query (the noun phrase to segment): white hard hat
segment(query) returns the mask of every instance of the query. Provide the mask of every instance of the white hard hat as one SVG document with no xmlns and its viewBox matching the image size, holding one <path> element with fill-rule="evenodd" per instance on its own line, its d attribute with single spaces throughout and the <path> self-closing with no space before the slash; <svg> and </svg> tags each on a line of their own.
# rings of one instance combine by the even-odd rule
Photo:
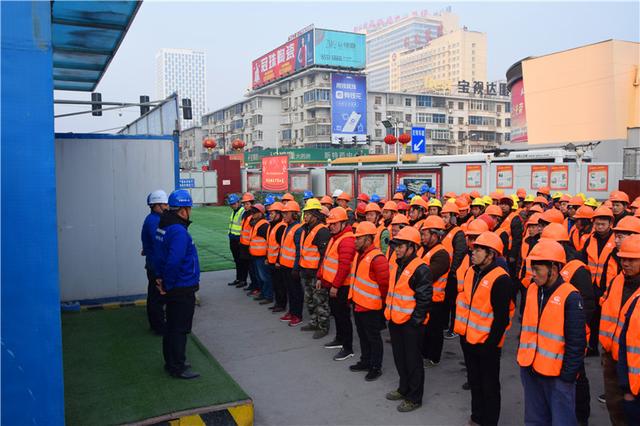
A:
<svg viewBox="0 0 640 426">
<path fill-rule="evenodd" d="M 168 197 L 165 191 L 161 190 L 155 190 L 148 195 L 147 199 L 147 203 L 148 205 L 159 204 L 167 204 L 168 202 Z"/>
<path fill-rule="evenodd" d="M 334 198 L 339 196 L 345 191 L 339 190 L 341 189 L 336 189 L 333 193 L 332 197 L 334 197 Z"/>
</svg>

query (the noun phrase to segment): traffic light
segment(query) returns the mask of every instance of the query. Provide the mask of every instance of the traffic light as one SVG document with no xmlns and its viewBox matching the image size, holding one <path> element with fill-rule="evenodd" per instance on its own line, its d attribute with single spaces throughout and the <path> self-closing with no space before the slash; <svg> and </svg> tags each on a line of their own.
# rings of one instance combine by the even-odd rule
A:
<svg viewBox="0 0 640 426">
<path fill-rule="evenodd" d="M 352 136 L 352 141 L 355 145 L 357 142 L 357 136 L 353 135 L 355 136 Z"/>
<path fill-rule="evenodd" d="M 338 140 L 340 144 L 343 144 L 344 140 L 344 139 L 343 137 L 339 137 Z"/>
<path fill-rule="evenodd" d="M 149 112 L 150 110 L 150 106 L 148 105 L 140 105 L 140 115 L 142 116 Z M 142 104 L 149 103 L 150 99 L 149 96 L 144 95 L 140 95 L 140 103 Z"/>
<path fill-rule="evenodd" d="M 366 142 L 367 144 L 371 143 L 371 137 L 370 135 L 366 135 Z"/>
<path fill-rule="evenodd" d="M 102 103 L 98 103 L 102 101 L 101 93 L 94 92 L 92 93 L 91 94 L 91 101 L 94 102 L 99 102 L 97 103 L 92 103 L 91 108 L 92 112 L 92 116 L 102 116 Z"/>
<path fill-rule="evenodd" d="M 192 106 L 191 99 L 187 98 L 182 98 L 182 102 L 183 118 L 185 120 L 191 120 L 193 119 L 192 114 Z"/>
</svg>

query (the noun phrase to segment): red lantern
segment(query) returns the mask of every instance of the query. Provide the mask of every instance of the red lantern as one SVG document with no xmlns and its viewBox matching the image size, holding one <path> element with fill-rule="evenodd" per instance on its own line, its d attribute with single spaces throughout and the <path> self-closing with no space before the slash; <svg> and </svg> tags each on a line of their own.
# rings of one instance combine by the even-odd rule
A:
<svg viewBox="0 0 640 426">
<path fill-rule="evenodd" d="M 411 136 L 409 134 L 405 133 L 404 133 L 400 135 L 398 139 L 399 142 L 404 145 L 408 144 L 411 140 Z"/>
<path fill-rule="evenodd" d="M 216 140 L 211 138 L 208 138 L 203 141 L 203 147 L 208 150 L 211 150 L 216 148 L 217 144 Z"/>
<path fill-rule="evenodd" d="M 237 139 L 232 142 L 232 148 L 236 150 L 240 150 L 244 148 L 246 145 L 247 144 L 243 141 L 239 139 Z"/>
<path fill-rule="evenodd" d="M 385 135 L 384 142 L 388 145 L 392 145 L 396 144 L 397 140 L 397 139 L 394 135 L 390 134 L 386 136 Z"/>
</svg>

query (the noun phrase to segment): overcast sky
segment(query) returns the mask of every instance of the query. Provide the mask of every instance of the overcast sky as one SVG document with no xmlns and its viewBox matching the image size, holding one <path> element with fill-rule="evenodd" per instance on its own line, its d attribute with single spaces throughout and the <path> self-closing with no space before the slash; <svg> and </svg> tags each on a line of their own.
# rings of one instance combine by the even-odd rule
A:
<svg viewBox="0 0 640 426">
<path fill-rule="evenodd" d="M 139 95 L 146 94 L 156 99 L 155 53 L 165 47 L 205 50 L 207 65 L 207 112 L 241 99 L 250 83 L 251 61 L 286 41 L 289 35 L 312 23 L 317 27 L 350 31 L 356 26 L 365 22 L 425 9 L 435 11 L 451 6 L 452 12 L 458 14 L 460 24 L 488 34 L 488 80 L 504 79 L 506 68 L 524 57 L 544 54 L 609 39 L 640 41 L 639 2 L 531 2 L 523 3 L 491 2 L 454 2 L 444 3 L 422 2 L 277 2 L 164 2 L 144 1 L 130 29 L 97 89 L 105 101 L 138 102 Z M 56 132 L 91 132 L 125 125 L 139 116 L 138 108 L 129 108 L 120 112 L 105 112 L 102 117 L 82 116 L 56 119 Z M 90 100 L 90 94 L 83 92 L 55 92 L 55 98 Z M 83 110 L 87 107 L 57 106 L 56 113 Z"/>
</svg>

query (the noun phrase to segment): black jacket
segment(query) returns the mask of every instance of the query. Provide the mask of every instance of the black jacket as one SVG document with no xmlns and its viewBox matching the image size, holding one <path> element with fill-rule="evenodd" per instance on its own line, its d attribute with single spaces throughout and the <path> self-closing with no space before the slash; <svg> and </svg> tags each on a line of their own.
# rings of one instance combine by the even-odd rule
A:
<svg viewBox="0 0 640 426">
<path fill-rule="evenodd" d="M 445 301 L 450 304 L 454 304 L 457 296 L 457 278 L 456 273 L 464 258 L 468 253 L 468 249 L 465 236 L 463 231 L 459 230 L 454 236 L 452 240 L 453 254 L 450 267 L 445 294 Z"/>
<path fill-rule="evenodd" d="M 519 215 L 515 215 L 510 225 L 511 237 L 511 248 L 507 254 L 507 259 L 510 263 L 517 262 L 520 256 L 521 251 L 522 239 L 524 230 L 523 223 Z M 513 262 L 508 258 L 514 259 Z"/>
<path fill-rule="evenodd" d="M 415 292 L 414 297 L 416 301 L 416 305 L 409 321 L 412 325 L 417 326 L 421 325 L 424 321 L 428 312 L 430 312 L 432 304 L 433 286 L 433 276 L 429 267 L 425 265 L 420 265 L 409 280 L 409 286 Z M 396 275 L 396 283 L 405 267 L 416 257 L 415 253 L 405 259 L 400 259 L 397 261 L 398 267 Z"/>
<path fill-rule="evenodd" d="M 585 263 L 585 266 L 578 268 L 569 282 L 579 291 L 583 301 L 583 308 L 586 322 L 589 323 L 595 310 L 596 304 L 596 299 L 592 283 L 591 275 L 589 270 L 586 266 L 585 260 L 582 257 L 581 253 L 576 250 L 569 242 L 563 242 L 561 243 L 565 250 L 567 262 L 577 259 Z"/>
</svg>

